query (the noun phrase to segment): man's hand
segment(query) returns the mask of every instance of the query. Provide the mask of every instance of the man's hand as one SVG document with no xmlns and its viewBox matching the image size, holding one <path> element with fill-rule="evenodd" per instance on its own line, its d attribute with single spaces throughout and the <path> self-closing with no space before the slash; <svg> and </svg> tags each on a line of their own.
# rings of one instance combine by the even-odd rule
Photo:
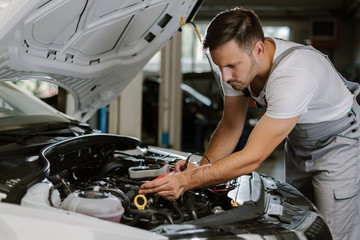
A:
<svg viewBox="0 0 360 240">
<path fill-rule="evenodd" d="M 139 194 L 155 194 L 159 195 L 168 200 L 175 200 L 181 196 L 186 190 L 185 181 L 184 183 L 185 175 L 180 173 L 181 172 L 196 168 L 199 166 L 186 160 L 180 160 L 174 164 L 175 172 L 171 172 L 157 178 L 151 181 L 145 183 L 140 187 Z"/>
<path fill-rule="evenodd" d="M 151 181 L 147 182 L 142 185 L 141 186 L 139 192 L 141 194 L 157 194 L 163 197 L 168 200 L 175 200 L 179 198 L 187 189 L 184 183 L 184 178 L 182 173 L 177 173 L 173 174 L 168 174 L 161 178 Z"/>
<path fill-rule="evenodd" d="M 187 160 L 181 160 L 177 162 L 174 165 L 175 171 L 177 172 L 181 172 L 187 170 L 196 168 L 197 166 L 196 164 L 188 162 L 187 166 L 186 164 L 186 169 L 184 169 L 186 161 Z"/>
</svg>

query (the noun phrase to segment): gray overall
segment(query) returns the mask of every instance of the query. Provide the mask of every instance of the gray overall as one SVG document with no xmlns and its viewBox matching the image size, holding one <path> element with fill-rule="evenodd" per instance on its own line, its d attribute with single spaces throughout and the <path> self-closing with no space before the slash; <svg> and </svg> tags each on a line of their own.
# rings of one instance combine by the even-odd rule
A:
<svg viewBox="0 0 360 240">
<path fill-rule="evenodd" d="M 297 124 L 286 139 L 285 146 L 286 176 L 287 181 L 306 195 L 309 199 L 313 201 L 325 219 L 329 226 L 334 239 L 360 239 L 360 194 L 358 194 L 360 187 L 360 174 L 359 170 L 360 154 L 359 140 L 360 136 L 359 125 L 360 107 L 356 101 L 356 97 L 360 91 L 359 84 L 348 81 L 339 74 L 343 81 L 354 96 L 354 102 L 352 107 L 349 111 L 346 116 L 338 120 L 325 122 L 314 124 Z M 287 55 L 292 51 L 299 48 L 312 50 L 322 54 L 322 53 L 310 46 L 297 46 L 287 50 L 283 53 L 275 60 L 273 68 Z"/>
</svg>

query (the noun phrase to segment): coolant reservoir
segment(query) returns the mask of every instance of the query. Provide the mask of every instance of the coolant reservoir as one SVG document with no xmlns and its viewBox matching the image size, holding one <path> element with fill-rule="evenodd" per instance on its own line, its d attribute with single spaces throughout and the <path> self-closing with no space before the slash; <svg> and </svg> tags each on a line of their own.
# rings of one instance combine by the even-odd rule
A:
<svg viewBox="0 0 360 240">
<path fill-rule="evenodd" d="M 120 222 L 124 209 L 122 205 L 120 200 L 116 197 L 110 194 L 96 191 L 83 191 L 79 192 L 75 192 L 71 194 L 64 200 L 62 208 L 65 210 L 71 211 L 88 215 L 100 218 L 106 220 L 114 222 Z"/>
</svg>

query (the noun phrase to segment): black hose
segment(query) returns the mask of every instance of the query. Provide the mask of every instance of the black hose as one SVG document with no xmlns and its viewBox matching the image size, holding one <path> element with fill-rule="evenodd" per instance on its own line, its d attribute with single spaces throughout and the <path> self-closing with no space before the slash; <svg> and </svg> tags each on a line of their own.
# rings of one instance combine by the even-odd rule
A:
<svg viewBox="0 0 360 240">
<path fill-rule="evenodd" d="M 135 198 L 138 193 L 138 188 L 134 187 L 132 187 L 129 191 L 128 190 L 126 194 L 130 200 L 131 201 Z"/>
<path fill-rule="evenodd" d="M 119 189 L 114 189 L 102 187 L 100 189 L 101 192 L 109 192 L 120 199 L 124 206 L 123 206 L 126 212 L 130 207 L 130 203 L 131 204 L 129 197 L 124 192 Z"/>
<path fill-rule="evenodd" d="M 174 221 L 171 215 L 168 213 L 164 211 L 158 210 L 144 210 L 130 209 L 129 212 L 134 215 L 135 215 L 133 219 L 128 223 L 127 223 L 128 225 L 137 223 L 142 217 L 146 217 L 149 222 L 152 223 L 151 219 L 148 217 L 152 217 L 150 216 L 155 215 L 160 216 L 166 219 L 170 224 L 174 224 Z M 128 216 L 127 218 L 129 218 Z"/>
<path fill-rule="evenodd" d="M 174 209 L 175 209 L 179 216 L 179 217 L 180 218 L 173 222 L 178 223 L 182 223 L 184 220 L 185 219 L 183 214 L 181 210 L 178 206 L 176 202 L 174 200 L 172 203 Z"/>
<path fill-rule="evenodd" d="M 198 218 L 194 207 L 192 203 L 193 201 L 194 203 L 194 198 L 188 198 L 187 197 L 186 202 L 188 209 L 190 217 L 191 216 L 193 220 L 197 220 Z"/>
<path fill-rule="evenodd" d="M 157 210 L 155 210 L 154 213 L 155 215 L 159 215 L 167 219 L 170 224 L 174 224 L 174 221 L 173 218 L 170 216 L 171 215 L 163 211 Z"/>
<path fill-rule="evenodd" d="M 147 213 L 145 212 L 143 213 L 139 213 L 136 215 L 135 216 L 132 220 L 126 223 L 128 225 L 133 226 L 138 223 L 138 222 L 142 217 L 147 215 Z"/>
</svg>

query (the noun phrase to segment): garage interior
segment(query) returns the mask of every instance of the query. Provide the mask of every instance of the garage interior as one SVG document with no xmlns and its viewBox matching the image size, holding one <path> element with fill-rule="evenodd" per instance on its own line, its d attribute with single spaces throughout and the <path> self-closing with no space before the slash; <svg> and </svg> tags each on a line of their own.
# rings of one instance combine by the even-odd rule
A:
<svg viewBox="0 0 360 240">
<path fill-rule="evenodd" d="M 219 12 L 233 6 L 243 6 L 256 11 L 266 29 L 265 34 L 282 38 L 284 35 L 270 35 L 280 33 L 285 29 L 284 37 L 291 41 L 312 45 L 328 55 L 338 70 L 349 80 L 360 82 L 360 13 L 360 0 L 302 0 L 290 1 L 280 0 L 271 2 L 264 0 L 247 0 L 235 1 L 205 0 L 194 20 L 194 25 L 188 24 L 165 46 L 154 57 L 127 87 L 115 101 L 99 110 L 89 121 L 90 125 L 104 132 L 132 136 L 141 139 L 144 145 L 154 145 L 183 151 L 203 153 L 209 138 L 221 116 L 222 100 L 216 69 L 214 74 L 206 56 L 202 53 L 199 37 L 196 33 L 194 26 L 199 29 L 200 37 L 204 34 L 207 24 Z M 284 180 L 282 145 L 263 163 L 259 171 Z M 239 149 L 245 144 L 247 136 L 262 114 L 253 107 L 249 108 L 247 127 L 238 145 Z M 58 99 L 58 108 L 71 113 L 71 100 L 61 90 Z"/>
<path fill-rule="evenodd" d="M 5 239 L 47 239 L 50 234 L 60 240 L 87 237 L 98 239 L 330 239 L 334 228 L 352 228 L 351 239 L 358 239 L 360 229 L 348 223 L 358 224 L 358 209 L 345 207 L 351 204 L 360 207 L 356 165 L 359 136 L 358 105 L 348 110 L 354 99 L 330 68 L 324 68 L 322 56 L 291 57 L 267 79 L 272 57 L 276 58 L 287 43 L 263 44 L 257 42 L 258 52 L 248 58 L 227 45 L 214 57 L 221 66 L 229 69 L 229 75 L 221 73 L 201 47 L 208 23 L 219 13 L 236 5 L 254 10 L 259 15 L 266 37 L 279 38 L 315 47 L 328 56 L 338 71 L 350 81 L 360 83 L 360 0 L 225 0 L 18 0 L 0 0 L 0 106 L 1 145 L 0 176 L 0 236 L 5 233 Z M 222 117 L 224 95 L 220 76 L 242 79 L 244 74 L 257 77 L 251 85 L 253 94 L 264 88 L 259 97 L 269 107 L 268 116 L 259 122 L 265 111 L 257 109 L 255 101 L 250 99 L 242 135 L 238 141 L 240 129 L 235 127 L 242 112 L 236 110 L 247 105 L 243 98 L 227 98 L 226 113 L 232 116 L 212 148 L 205 153 L 211 137 Z M 285 174 L 284 142 L 276 146 L 297 122 L 287 144 L 289 156 L 294 152 L 294 160 Z M 340 213 L 347 221 L 323 217 L 322 205 L 331 206 L 323 212 Z M 327 134 L 314 140 L 306 130 L 309 124 L 317 134 Z M 193 163 L 201 160 L 210 164 L 193 170 Z M 216 163 L 212 160 L 231 153 L 233 145 L 236 153 Z M 327 175 L 325 181 L 317 181 L 320 174 Z M 255 125 L 248 146 L 242 151 Z M 314 190 L 325 182 L 318 195 Z M 291 172 L 293 164 L 301 171 Z M 322 160 L 331 167 L 323 169 Z M 28 90 L 36 96 L 22 94 Z M 297 186 L 297 179 L 305 183 Z M 49 108 L 44 102 L 58 109 Z"/>
</svg>

